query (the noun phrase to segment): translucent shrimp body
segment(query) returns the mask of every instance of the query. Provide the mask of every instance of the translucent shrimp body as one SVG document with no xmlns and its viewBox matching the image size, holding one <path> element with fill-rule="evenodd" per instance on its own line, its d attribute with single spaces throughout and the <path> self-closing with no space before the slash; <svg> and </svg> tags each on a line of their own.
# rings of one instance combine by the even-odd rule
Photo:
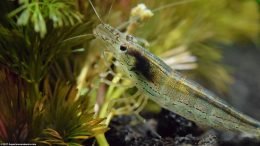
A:
<svg viewBox="0 0 260 146">
<path fill-rule="evenodd" d="M 206 89 L 196 83 L 189 80 L 172 69 L 167 65 L 158 57 L 136 43 L 134 36 L 127 35 L 106 24 L 99 24 L 94 31 L 94 35 L 113 53 L 120 66 L 130 79 L 135 83 L 136 87 L 152 100 L 159 104 L 161 106 L 199 124 L 222 130 L 234 131 L 246 133 L 250 134 L 260 139 L 260 123 L 257 121 L 235 110 Z"/>
</svg>

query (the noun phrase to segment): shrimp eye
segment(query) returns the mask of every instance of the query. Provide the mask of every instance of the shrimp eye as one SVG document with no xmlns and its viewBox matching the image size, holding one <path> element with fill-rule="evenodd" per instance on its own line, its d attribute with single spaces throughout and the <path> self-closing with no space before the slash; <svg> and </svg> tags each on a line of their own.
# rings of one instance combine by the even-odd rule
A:
<svg viewBox="0 0 260 146">
<path fill-rule="evenodd" d="M 120 49 L 122 52 L 126 52 L 127 51 L 127 47 L 125 45 L 121 45 L 120 48 Z"/>
</svg>

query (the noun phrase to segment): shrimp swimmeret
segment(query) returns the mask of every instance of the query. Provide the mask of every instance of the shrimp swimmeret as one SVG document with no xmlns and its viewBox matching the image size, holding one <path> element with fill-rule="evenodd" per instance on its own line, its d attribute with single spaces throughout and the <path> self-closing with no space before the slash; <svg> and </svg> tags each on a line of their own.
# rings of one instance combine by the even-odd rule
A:
<svg viewBox="0 0 260 146">
<path fill-rule="evenodd" d="M 196 123 L 222 130 L 224 130 L 247 133 L 260 139 L 260 122 L 257 121 L 243 114 L 231 107 L 227 105 L 208 90 L 196 83 L 187 79 L 172 69 L 158 57 L 153 54 L 146 49 L 139 45 L 134 37 L 121 32 L 107 24 L 102 23 L 97 26 L 94 31 L 94 35 L 113 53 L 121 68 L 134 83 L 139 90 L 150 99 L 154 101 L 162 107 L 178 114 Z"/>
</svg>

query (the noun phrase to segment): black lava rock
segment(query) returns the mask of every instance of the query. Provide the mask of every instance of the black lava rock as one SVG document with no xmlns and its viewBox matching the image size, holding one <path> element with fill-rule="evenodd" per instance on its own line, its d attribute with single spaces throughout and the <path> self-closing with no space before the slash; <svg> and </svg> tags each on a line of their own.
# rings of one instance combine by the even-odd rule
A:
<svg viewBox="0 0 260 146">
<path fill-rule="evenodd" d="M 197 127 L 196 124 L 174 113 L 164 109 L 163 108 L 161 112 L 159 115 L 158 121 L 158 125 L 157 129 L 159 134 L 163 137 L 172 137 L 179 136 L 181 137 L 191 134 L 195 136 L 199 136 L 202 132 L 202 130 Z"/>
</svg>

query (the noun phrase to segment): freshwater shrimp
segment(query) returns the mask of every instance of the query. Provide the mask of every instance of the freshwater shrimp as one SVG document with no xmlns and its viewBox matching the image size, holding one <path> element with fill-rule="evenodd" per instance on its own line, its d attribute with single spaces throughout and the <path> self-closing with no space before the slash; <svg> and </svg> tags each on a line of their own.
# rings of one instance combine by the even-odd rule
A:
<svg viewBox="0 0 260 146">
<path fill-rule="evenodd" d="M 243 114 L 231 107 L 211 92 L 200 85 L 188 79 L 184 76 L 174 70 L 158 57 L 150 52 L 146 49 L 138 44 L 136 38 L 133 36 L 123 33 L 109 25 L 104 23 L 103 22 L 95 28 L 93 32 L 97 39 L 99 39 L 109 51 L 113 53 L 116 60 L 119 64 L 119 66 L 132 81 L 137 88 L 146 96 L 164 108 L 176 113 L 198 124 L 203 125 L 217 129 L 230 131 L 247 133 L 259 139 L 260 139 L 260 122 L 257 121 Z"/>
</svg>

